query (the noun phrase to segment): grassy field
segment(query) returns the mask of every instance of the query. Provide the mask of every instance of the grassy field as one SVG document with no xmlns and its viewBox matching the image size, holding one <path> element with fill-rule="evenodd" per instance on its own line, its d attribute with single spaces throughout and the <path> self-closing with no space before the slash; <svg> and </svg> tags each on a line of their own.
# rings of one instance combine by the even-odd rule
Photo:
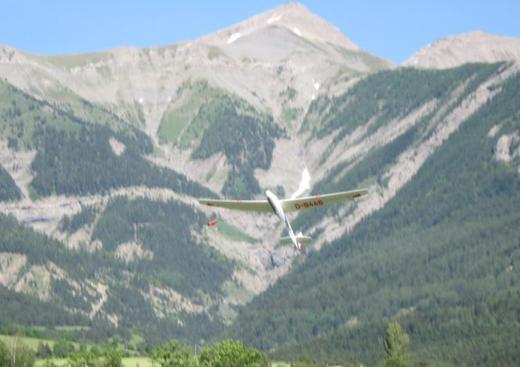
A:
<svg viewBox="0 0 520 367">
<path fill-rule="evenodd" d="M 22 336 L 0 335 L 0 341 L 4 342 L 5 344 L 9 346 L 16 341 L 17 342 L 21 342 L 28 346 L 28 347 L 34 351 L 36 351 L 39 343 L 48 343 L 51 348 L 57 343 L 53 340 Z"/>
<path fill-rule="evenodd" d="M 48 344 L 52 349 L 57 342 L 56 340 L 41 338 L 22 336 L 16 336 L 0 334 L 0 341 L 4 342 L 5 344 L 9 346 L 16 341 L 24 344 L 36 353 L 39 344 L 44 343 Z M 73 346 L 77 349 L 80 347 L 80 343 L 75 342 L 71 342 Z M 89 349 L 94 345 L 86 342 L 85 346 Z M 77 327 L 66 327 L 66 330 L 74 330 L 71 328 L 79 328 Z"/>
<path fill-rule="evenodd" d="M 152 360 L 147 357 L 129 357 L 127 358 L 123 358 L 123 367 L 152 367 Z M 49 361 L 51 361 L 54 365 L 59 366 L 64 366 L 67 362 L 67 358 L 50 358 Z M 48 360 L 46 359 L 38 359 L 34 365 L 34 367 L 43 367 Z"/>
<path fill-rule="evenodd" d="M 147 357 L 130 357 L 126 358 L 123 358 L 122 362 L 124 367 L 151 367 L 152 363 L 151 359 Z M 49 360 L 55 365 L 58 366 L 63 366 L 67 363 L 67 359 L 53 358 Z M 272 362 L 271 367 L 290 367 L 290 364 L 283 362 Z M 35 363 L 34 367 L 42 367 L 45 365 L 46 359 L 38 359 Z"/>
<path fill-rule="evenodd" d="M 129 357 L 127 358 L 123 358 L 123 366 L 126 367 L 150 367 L 152 366 L 152 362 L 150 358 L 146 357 Z"/>
<path fill-rule="evenodd" d="M 57 366 L 63 366 L 66 364 L 67 360 L 68 359 L 62 358 L 51 358 L 47 359 L 37 359 L 35 362 L 34 367 L 42 367 L 46 365 L 44 364 L 48 361 Z"/>
<path fill-rule="evenodd" d="M 122 359 L 123 367 L 151 367 L 152 363 L 151 359 L 147 357 L 130 357 Z M 64 366 L 68 359 L 58 358 L 49 359 L 54 365 L 59 366 Z M 34 367 L 43 367 L 48 360 L 44 359 L 38 359 L 35 363 Z"/>
<path fill-rule="evenodd" d="M 4 342 L 8 347 L 15 341 L 24 343 L 26 345 L 31 349 L 36 352 L 39 343 L 46 343 L 52 348 L 57 342 L 53 340 L 22 336 L 0 335 L 0 341 Z M 122 359 L 123 367 L 152 367 L 152 360 L 148 357 L 126 357 Z M 67 358 L 50 358 L 48 359 L 37 359 L 35 362 L 34 367 L 44 367 L 47 361 L 50 361 L 54 365 L 59 367 L 66 366 Z M 284 362 L 276 361 L 271 364 L 272 367 L 288 367 L 291 365 Z M 141 337 L 135 336 L 136 341 L 141 340 Z M 77 349 L 78 347 L 79 343 L 73 343 Z"/>
</svg>

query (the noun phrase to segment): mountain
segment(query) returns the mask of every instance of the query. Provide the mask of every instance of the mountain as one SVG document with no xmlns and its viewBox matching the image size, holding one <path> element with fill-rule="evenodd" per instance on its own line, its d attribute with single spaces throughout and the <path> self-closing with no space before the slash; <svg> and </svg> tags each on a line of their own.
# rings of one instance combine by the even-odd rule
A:
<svg viewBox="0 0 520 367">
<path fill-rule="evenodd" d="M 514 39 L 490 60 L 478 55 L 456 67 L 399 67 L 361 50 L 332 26 L 299 4 L 287 4 L 205 37 L 175 45 L 141 49 L 128 47 L 82 55 L 40 56 L 4 46 L 0 48 L 0 318 L 19 325 L 78 326 L 77 339 L 101 339 L 116 334 L 129 341 L 135 333 L 154 343 L 174 337 L 198 344 L 223 335 L 232 335 L 286 359 L 303 355 L 305 350 L 323 361 L 376 361 L 380 352 L 375 342 L 386 321 L 397 318 L 412 336 L 414 357 L 472 364 L 510 364 L 517 361 L 508 346 L 517 341 L 514 301 L 517 293 L 517 191 L 520 163 L 519 117 L 515 105 L 519 65 L 508 56 L 516 54 Z M 261 197 L 265 188 L 287 197 L 298 191 L 318 193 L 359 187 L 369 187 L 368 196 L 351 204 L 299 213 L 291 219 L 294 227 L 305 231 L 315 239 L 305 256 L 275 245 L 285 228 L 272 216 L 255 216 L 198 206 L 197 197 Z M 502 357 L 493 356 L 486 362 L 484 353 L 501 350 Z M 460 343 L 460 351 L 455 354 L 447 340 Z M 449 65 L 453 58 L 448 54 L 438 58 Z M 218 226 L 205 225 L 216 217 Z"/>
<path fill-rule="evenodd" d="M 493 98 L 486 98 L 485 104 L 456 128 L 448 127 L 460 106 L 440 117 L 451 109 L 441 107 L 418 121 L 399 138 L 349 167 L 344 178 L 340 176 L 339 182 L 362 182 L 373 185 L 372 191 L 384 192 L 392 187 L 392 181 L 409 174 L 398 166 L 413 170 L 413 163 L 422 160 L 420 150 L 443 141 L 424 161 L 411 180 L 381 209 L 319 251 L 311 254 L 285 277 L 242 309 L 232 328 L 232 335 L 264 349 L 279 348 L 275 357 L 288 360 L 304 355 L 329 362 L 358 361 L 372 364 L 383 355 L 379 340 L 388 320 L 397 319 L 410 333 L 415 360 L 447 360 L 457 365 L 469 364 L 514 365 L 518 363 L 518 354 L 513 346 L 518 340 L 518 320 L 514 306 L 520 294 L 518 266 L 519 254 L 520 156 L 518 139 L 507 146 L 508 159 L 500 156 L 502 142 L 518 133 L 520 118 L 516 105 L 516 98 L 520 85 L 520 75 L 516 74 L 503 83 Z M 433 73 L 453 80 L 455 72 L 483 70 L 484 65 L 468 65 L 458 68 Z M 347 209 L 345 214 L 336 211 L 330 214 L 345 220 L 353 209 Z M 476 92 L 467 96 L 463 106 L 480 94 Z M 492 84 L 484 83 L 483 89 L 493 89 Z M 449 136 L 442 134 L 447 129 L 452 131 Z M 332 186 L 327 179 L 323 187 Z"/>
<path fill-rule="evenodd" d="M 458 35 L 448 37 L 437 41 L 421 49 L 404 62 L 405 66 L 428 68 L 450 68 L 473 62 L 487 62 L 514 61 L 518 62 L 520 59 L 520 39 L 512 37 L 499 36 L 479 31 L 474 31 Z"/>
<path fill-rule="evenodd" d="M 289 4 L 253 18 L 224 30 L 192 42 L 184 42 L 177 45 L 143 49 L 127 47 L 92 54 L 45 57 L 32 55 L 7 47 L 0 49 L 1 75 L 14 85 L 42 97 L 57 95 L 60 103 L 66 103 L 59 94 L 68 91 L 87 100 L 103 106 L 134 124 L 143 128 L 152 136 L 156 134 L 165 110 L 176 107 L 177 100 L 186 82 L 203 80 L 230 93 L 238 95 L 257 108 L 271 111 L 277 119 L 283 112 L 280 103 L 280 96 L 289 88 L 299 91 L 289 100 L 285 96 L 287 108 L 303 108 L 320 89 L 340 74 L 365 72 L 390 67 L 389 62 L 363 52 L 336 29 L 298 4 Z"/>
</svg>

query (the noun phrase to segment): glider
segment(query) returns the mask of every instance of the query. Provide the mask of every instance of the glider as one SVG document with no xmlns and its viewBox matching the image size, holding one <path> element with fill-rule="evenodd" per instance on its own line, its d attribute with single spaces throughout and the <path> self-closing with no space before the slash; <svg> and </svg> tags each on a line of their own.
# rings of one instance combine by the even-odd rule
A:
<svg viewBox="0 0 520 367">
<path fill-rule="evenodd" d="M 268 190 L 265 191 L 266 199 L 260 200 L 225 200 L 199 199 L 200 204 L 216 207 L 237 210 L 259 212 L 270 213 L 274 213 L 283 221 L 286 226 L 289 236 L 280 238 L 280 244 L 292 244 L 299 251 L 303 250 L 303 244 L 310 242 L 311 238 L 302 234 L 301 232 L 295 235 L 287 217 L 286 213 L 307 209 L 322 207 L 346 200 L 353 200 L 367 194 L 367 189 L 354 190 L 320 195 L 321 194 L 304 197 L 288 199 L 279 199 L 275 194 Z"/>
</svg>

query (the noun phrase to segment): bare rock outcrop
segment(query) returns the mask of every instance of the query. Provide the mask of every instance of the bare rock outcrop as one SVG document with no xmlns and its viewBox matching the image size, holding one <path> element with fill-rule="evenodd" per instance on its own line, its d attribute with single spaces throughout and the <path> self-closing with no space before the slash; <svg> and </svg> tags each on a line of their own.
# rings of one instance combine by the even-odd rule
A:
<svg viewBox="0 0 520 367">
<path fill-rule="evenodd" d="M 404 62 L 404 66 L 441 69 L 449 68 L 472 62 L 482 62 L 491 63 L 503 61 L 509 61 L 520 62 L 520 38 L 499 36 L 479 31 L 474 31 L 459 35 L 447 37 L 437 41 L 421 49 Z"/>
</svg>

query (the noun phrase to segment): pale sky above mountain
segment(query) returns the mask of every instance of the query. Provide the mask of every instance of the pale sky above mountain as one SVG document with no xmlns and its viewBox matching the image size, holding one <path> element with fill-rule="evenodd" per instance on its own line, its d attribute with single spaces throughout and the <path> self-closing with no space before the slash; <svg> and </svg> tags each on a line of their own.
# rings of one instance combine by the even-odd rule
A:
<svg viewBox="0 0 520 367">
<path fill-rule="evenodd" d="M 38 54 L 55 54 L 89 52 L 125 45 L 141 47 L 170 44 L 197 38 L 283 4 L 283 2 L 271 0 L 253 1 L 228 0 L 174 1 L 170 0 L 130 1 L 117 0 L 111 1 L 96 0 L 82 1 L 58 0 L 0 0 L 0 43 Z M 520 13 L 520 0 L 486 0 L 388 1 L 382 0 L 362 1 L 302 0 L 304 4 L 313 12 L 339 28 L 350 39 L 366 51 L 398 63 L 403 61 L 420 48 L 440 38 L 473 30 L 479 30 L 500 35 L 520 37 L 520 23 L 517 18 Z"/>
</svg>

